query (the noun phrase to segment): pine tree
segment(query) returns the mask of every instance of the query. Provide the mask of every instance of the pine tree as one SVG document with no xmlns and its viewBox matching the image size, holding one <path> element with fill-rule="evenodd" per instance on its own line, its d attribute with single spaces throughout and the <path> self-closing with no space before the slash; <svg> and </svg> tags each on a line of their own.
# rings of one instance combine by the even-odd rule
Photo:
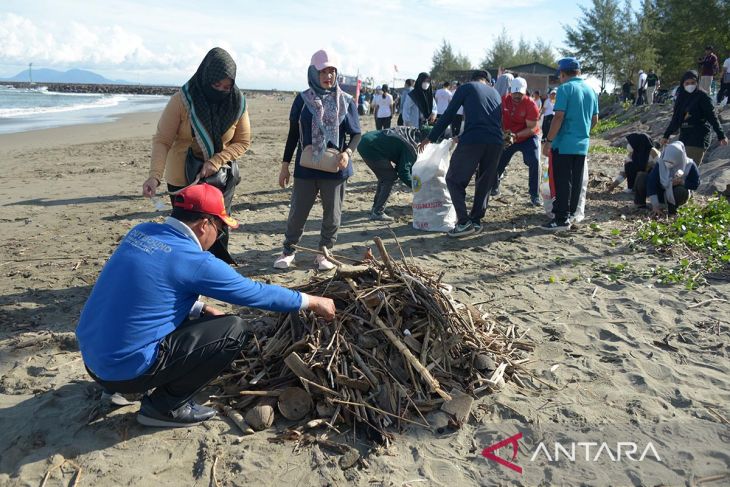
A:
<svg viewBox="0 0 730 487">
<path fill-rule="evenodd" d="M 451 44 L 444 39 L 440 48 L 435 51 L 432 60 L 433 64 L 430 73 L 433 82 L 437 83 L 450 80 L 449 71 L 467 70 L 472 69 L 471 64 L 468 58 L 460 53 L 454 53 Z"/>
<path fill-rule="evenodd" d="M 682 73 L 690 69 L 698 69 L 699 58 L 704 56 L 704 47 L 708 45 L 714 46 L 722 59 L 730 45 L 730 3 L 726 0 L 694 0 L 690 2 L 681 0 L 656 0 L 658 24 L 656 42 L 660 63 L 663 68 L 664 78 L 671 83 L 679 82 Z"/>
<path fill-rule="evenodd" d="M 551 45 L 539 38 L 532 45 L 522 37 L 516 47 L 513 41 L 509 36 L 505 28 L 503 28 L 500 34 L 496 37 L 492 46 L 486 53 L 480 67 L 483 69 L 493 68 L 506 68 L 518 65 L 538 62 L 553 66 L 555 63 L 555 56 Z"/>
<path fill-rule="evenodd" d="M 571 49 L 564 51 L 564 55 L 572 55 L 579 59 L 582 65 L 582 71 L 597 76 L 601 81 L 601 91 L 604 91 L 607 83 L 615 72 L 621 55 L 620 46 L 626 41 L 621 37 L 624 32 L 622 26 L 622 11 L 617 0 L 592 0 L 592 8 L 581 7 L 582 16 L 578 21 L 578 27 L 574 28 L 569 26 L 565 27 L 566 33 L 566 43 Z"/>
<path fill-rule="evenodd" d="M 615 65 L 610 68 L 610 75 L 617 85 L 624 79 L 631 79 L 637 84 L 638 71 L 643 69 L 646 73 L 650 69 L 656 69 L 657 61 L 657 51 L 655 47 L 657 30 L 656 23 L 656 9 L 651 0 L 643 0 L 641 8 L 637 13 L 632 9 L 630 1 L 627 0 L 622 14 L 623 20 L 622 32 L 621 37 L 625 40 L 619 47 L 619 55 L 616 60 Z"/>
</svg>

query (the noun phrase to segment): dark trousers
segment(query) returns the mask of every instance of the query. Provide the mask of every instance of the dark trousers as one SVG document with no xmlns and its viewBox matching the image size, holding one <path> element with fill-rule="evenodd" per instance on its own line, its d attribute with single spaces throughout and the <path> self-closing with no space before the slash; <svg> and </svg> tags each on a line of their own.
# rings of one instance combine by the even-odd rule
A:
<svg viewBox="0 0 730 487">
<path fill-rule="evenodd" d="M 529 182 L 528 180 L 529 193 L 531 197 L 538 197 L 539 171 L 539 140 L 537 135 L 536 135 L 522 142 L 513 144 L 506 148 L 502 153 L 497 171 L 497 180 L 496 185 L 503 176 L 504 172 L 512 157 L 517 152 L 521 152 L 523 158 L 523 162 L 528 166 Z"/>
<path fill-rule="evenodd" d="M 456 137 L 457 136 L 461 133 L 461 129 L 463 120 L 463 115 L 457 114 L 456 114 L 451 124 L 451 131 L 452 137 Z"/>
<path fill-rule="evenodd" d="M 553 206 L 553 211 L 556 221 L 561 223 L 567 221 L 570 216 L 574 215 L 577 209 L 582 188 L 583 178 L 583 173 L 585 166 L 585 155 L 561 154 L 555 148 L 552 152 L 552 162 L 553 176 L 555 188 L 555 200 Z"/>
<path fill-rule="evenodd" d="M 554 115 L 546 115 L 548 116 L 544 116 L 541 129 L 542 131 L 542 140 L 544 141 L 547 139 L 551 126 Z"/>
<path fill-rule="evenodd" d="M 384 159 L 371 160 L 363 157 L 363 160 L 375 175 L 378 180 L 372 209 L 372 213 L 379 214 L 383 213 L 385 206 L 390 195 L 394 184 L 397 179 L 397 172 L 394 165 L 391 161 Z"/>
<path fill-rule="evenodd" d="M 642 206 L 646 206 L 647 190 L 647 185 L 648 173 L 642 171 L 637 174 L 634 189 L 635 190 L 634 199 L 635 204 Z M 687 202 L 689 198 L 689 192 L 684 185 L 673 186 L 674 199 L 676 204 L 667 203 L 669 215 L 676 214 L 678 206 L 681 206 Z M 661 203 L 665 203 L 665 197 L 663 192 L 660 187 L 660 192 L 656 195 Z"/>
<path fill-rule="evenodd" d="M 730 98 L 730 82 L 726 83 L 722 82 L 718 91 L 717 96 L 717 102 L 718 104 L 724 99 L 722 98 L 728 97 Z"/>
<path fill-rule="evenodd" d="M 237 264 L 231 255 L 228 250 L 228 245 L 230 233 L 228 226 L 224 225 L 222 234 L 219 239 L 217 239 L 208 251 L 218 258 L 229 264 L 233 265 Z M 231 207 L 233 195 L 232 191 L 227 195 L 224 194 L 224 204 L 227 214 L 231 216 Z M 182 186 L 178 186 L 167 184 L 168 192 L 174 192 L 183 188 Z M 174 208 L 174 195 L 170 195 L 171 203 Z"/>
<path fill-rule="evenodd" d="M 646 89 L 639 89 L 637 93 L 637 98 L 635 104 L 637 107 L 646 103 Z"/>
<path fill-rule="evenodd" d="M 391 117 L 383 117 L 381 118 L 376 118 L 375 121 L 376 126 L 376 130 L 380 130 L 390 128 L 391 126 Z"/>
<path fill-rule="evenodd" d="M 481 221 L 485 213 L 491 188 L 495 184 L 499 159 L 503 149 L 503 144 L 458 144 L 450 160 L 450 166 L 446 176 L 446 181 L 457 216 L 459 224 L 465 224 L 470 221 L 477 222 Z M 476 171 L 477 175 L 474 198 L 471 213 L 467 213 L 466 202 L 466 189 Z"/>
<path fill-rule="evenodd" d="M 186 321 L 159 343 L 157 358 L 147 371 L 137 378 L 121 381 L 105 381 L 96 377 L 90 373 L 94 380 L 110 391 L 121 393 L 144 393 L 152 389 L 156 389 L 149 396 L 154 407 L 160 411 L 170 411 L 179 407 L 189 400 L 206 385 L 218 376 L 232 361 L 238 357 L 251 335 L 246 323 L 237 316 L 226 316 L 208 317 Z"/>
</svg>

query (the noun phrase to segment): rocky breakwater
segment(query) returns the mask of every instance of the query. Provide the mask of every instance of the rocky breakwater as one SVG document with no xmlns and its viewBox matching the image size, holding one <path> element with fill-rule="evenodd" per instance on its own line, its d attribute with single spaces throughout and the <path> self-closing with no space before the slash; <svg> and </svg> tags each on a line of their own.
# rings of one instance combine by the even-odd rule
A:
<svg viewBox="0 0 730 487">
<path fill-rule="evenodd" d="M 141 85 L 111 84 L 87 84 L 65 83 L 38 83 L 31 85 L 26 82 L 1 82 L 18 88 L 35 88 L 43 86 L 47 87 L 48 91 L 64 93 L 87 93 L 112 94 L 160 95 L 169 96 L 175 93 L 179 90 L 179 86 Z"/>
</svg>

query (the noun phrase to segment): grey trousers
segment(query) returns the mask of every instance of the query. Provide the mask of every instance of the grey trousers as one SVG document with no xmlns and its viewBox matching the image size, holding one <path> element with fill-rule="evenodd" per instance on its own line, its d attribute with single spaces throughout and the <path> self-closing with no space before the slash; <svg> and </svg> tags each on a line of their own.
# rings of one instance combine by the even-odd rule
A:
<svg viewBox="0 0 730 487">
<path fill-rule="evenodd" d="M 390 195 L 394 184 L 397 179 L 397 172 L 394 166 L 390 161 L 383 159 L 371 160 L 363 158 L 364 162 L 372 171 L 375 175 L 378 181 L 374 198 L 372 212 L 376 214 L 383 214 L 385 206 Z"/>
<path fill-rule="evenodd" d="M 298 244 L 303 233 L 306 221 L 319 193 L 323 208 L 323 216 L 319 244 L 319 248 L 325 247 L 331 249 L 336 241 L 341 221 L 342 210 L 346 189 L 347 180 L 333 179 L 312 179 L 294 178 L 291 203 L 284 240 L 283 251 L 288 256 L 295 252 L 294 245 Z"/>
</svg>

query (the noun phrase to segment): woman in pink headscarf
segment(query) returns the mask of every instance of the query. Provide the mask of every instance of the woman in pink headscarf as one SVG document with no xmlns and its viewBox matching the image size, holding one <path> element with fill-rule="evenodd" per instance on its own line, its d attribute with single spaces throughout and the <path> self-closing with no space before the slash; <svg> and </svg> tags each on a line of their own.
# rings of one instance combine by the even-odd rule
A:
<svg viewBox="0 0 730 487">
<path fill-rule="evenodd" d="M 274 268 L 287 269 L 293 264 L 297 244 L 303 233 L 306 222 L 318 194 L 322 202 L 323 216 L 319 244 L 320 249 L 331 249 L 336 241 L 341 219 L 347 181 L 353 174 L 352 155 L 361 137 L 361 132 L 356 102 L 350 95 L 341 90 L 337 82 L 338 62 L 323 49 L 313 54 L 308 71 L 308 89 L 297 95 L 290 111 L 290 127 L 279 177 L 279 185 L 284 189 L 291 179 L 290 164 L 296 148 L 291 202 L 282 253 L 275 261 Z M 302 166 L 302 153 L 309 150 L 314 161 L 334 152 L 339 161 L 335 173 Z M 319 270 L 329 270 L 335 266 L 323 255 L 318 255 L 314 262 Z"/>
</svg>

